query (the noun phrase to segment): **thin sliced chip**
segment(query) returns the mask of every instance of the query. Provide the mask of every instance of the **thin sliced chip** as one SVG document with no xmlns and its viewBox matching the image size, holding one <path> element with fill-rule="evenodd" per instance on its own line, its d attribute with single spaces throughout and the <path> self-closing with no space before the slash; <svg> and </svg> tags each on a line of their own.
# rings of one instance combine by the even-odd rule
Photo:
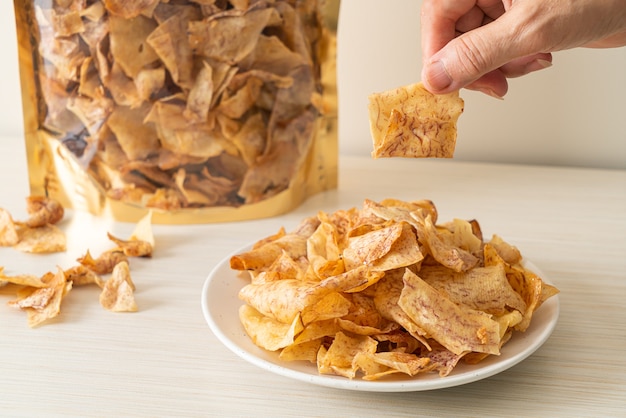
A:
<svg viewBox="0 0 626 418">
<path fill-rule="evenodd" d="M 128 240 L 123 240 L 116 237 L 109 233 L 107 235 L 109 239 L 116 243 L 121 251 L 128 257 L 151 257 L 155 243 L 151 222 L 152 216 L 152 211 L 149 211 L 137 224 L 133 232 Z"/>
<path fill-rule="evenodd" d="M 43 280 L 43 278 L 35 275 L 23 274 L 22 275 L 8 276 L 4 274 L 4 270 L 0 268 L 0 281 L 8 283 L 36 288 L 48 287 L 49 283 Z"/>
<path fill-rule="evenodd" d="M 126 19 L 131 19 L 142 14 L 151 14 L 151 13 L 159 2 L 159 0 L 137 0 L 133 1 L 121 0 L 104 0 L 104 4 L 107 11 L 116 16 Z"/>
<path fill-rule="evenodd" d="M 65 271 L 66 279 L 68 282 L 72 282 L 73 286 L 82 286 L 90 284 L 97 284 L 101 289 L 104 285 L 104 282 L 102 278 L 92 270 L 83 265 L 78 265 L 66 270 Z"/>
<path fill-rule="evenodd" d="M 502 315 L 508 312 L 508 307 L 524 313 L 527 305 L 520 295 L 509 284 L 503 265 L 497 266 L 477 267 L 465 272 L 455 272 L 441 266 L 423 266 L 418 275 L 431 286 L 449 298 L 453 302 L 466 305 L 472 308 L 496 315 Z"/>
<path fill-rule="evenodd" d="M 317 355 L 322 343 L 322 339 L 317 339 L 298 344 L 292 344 L 282 349 L 280 353 L 279 358 L 284 361 L 308 361 L 312 363 L 316 363 Z"/>
<path fill-rule="evenodd" d="M 50 319 L 56 317 L 60 312 L 61 304 L 63 297 L 72 289 L 72 283 L 66 281 L 64 272 L 59 268 L 56 274 L 48 273 L 41 279 L 48 283 L 48 287 L 40 288 L 34 288 L 28 287 L 18 292 L 18 299 L 9 302 L 9 305 L 23 310 L 27 312 L 27 318 L 29 327 L 35 327 Z"/>
<path fill-rule="evenodd" d="M 134 296 L 134 292 L 135 286 L 131 278 L 129 266 L 127 262 L 122 262 L 117 264 L 113 270 L 111 277 L 105 282 L 99 298 L 101 306 L 110 311 L 115 312 L 136 312 L 138 309 Z"/>
<path fill-rule="evenodd" d="M 302 330 L 302 325 L 299 316 L 294 317 L 291 323 L 283 323 L 275 320 L 264 315 L 247 305 L 242 305 L 239 311 L 239 317 L 242 324 L 255 344 L 270 351 L 275 351 L 288 346 L 292 344 L 296 335 Z"/>
<path fill-rule="evenodd" d="M 18 232 L 17 227 L 10 213 L 4 209 L 0 207 L 0 246 L 12 246 L 16 245 L 19 241 L 19 236 Z"/>
<path fill-rule="evenodd" d="M 361 353 L 372 354 L 376 352 L 377 342 L 369 336 L 350 336 L 342 332 L 338 332 L 328 350 L 322 355 L 318 357 L 318 369 L 321 374 L 334 374 L 350 378 L 354 378 L 358 370 L 359 366 L 354 360 L 357 355 Z"/>
<path fill-rule="evenodd" d="M 127 262 L 127 256 L 121 251 L 114 249 L 115 250 L 104 251 L 101 255 L 94 259 L 91 255 L 88 249 L 85 255 L 77 259 L 77 260 L 81 265 L 99 275 L 103 275 L 112 273 L 116 265 L 122 262 Z"/>
<path fill-rule="evenodd" d="M 426 330 L 429 335 L 455 354 L 460 354 L 473 351 L 491 354 L 499 354 L 500 330 L 499 324 L 491 318 L 488 314 L 451 301 L 409 270 L 406 270 L 403 279 L 405 284 L 398 303 L 411 319 Z"/>
<path fill-rule="evenodd" d="M 478 264 L 479 259 L 468 251 L 455 245 L 447 243 L 444 237 L 443 239 L 429 216 L 427 216 L 423 223 L 418 223 L 418 240 L 427 247 L 431 255 L 442 265 L 458 272 L 462 271 L 466 271 L 472 268 Z"/>
<path fill-rule="evenodd" d="M 457 92 L 440 95 L 435 95 L 426 90 L 420 82 L 409 86 L 402 87 L 382 93 L 372 94 L 369 98 L 369 108 L 370 128 L 374 146 L 372 154 L 373 158 L 390 157 L 405 157 L 422 158 L 426 157 L 447 158 L 453 157 L 456 144 L 457 131 L 456 123 L 464 108 L 464 103 Z"/>
<path fill-rule="evenodd" d="M 18 230 L 19 238 L 19 242 L 13 247 L 17 250 L 30 253 L 47 253 L 62 252 L 66 251 L 66 237 L 64 232 L 53 224 L 47 225 L 35 228 L 23 227 Z"/>
<path fill-rule="evenodd" d="M 43 196 L 30 196 L 26 199 L 27 203 L 26 209 L 30 216 L 29 219 L 24 223 L 28 226 L 32 228 L 43 226 L 50 224 L 55 224 L 62 220 L 64 215 L 64 208 L 59 202 L 51 198 Z"/>
</svg>

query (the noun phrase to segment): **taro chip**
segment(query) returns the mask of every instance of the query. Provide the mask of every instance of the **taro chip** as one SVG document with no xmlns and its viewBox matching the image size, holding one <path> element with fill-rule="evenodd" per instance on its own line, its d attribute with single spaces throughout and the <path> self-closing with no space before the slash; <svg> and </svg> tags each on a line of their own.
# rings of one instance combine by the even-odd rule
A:
<svg viewBox="0 0 626 418">
<path fill-rule="evenodd" d="M 138 309 L 134 296 L 135 286 L 131 278 L 129 266 L 127 262 L 121 262 L 116 265 L 110 278 L 104 282 L 103 288 L 99 298 L 101 306 L 109 311 L 118 312 L 136 312 Z"/>
<path fill-rule="evenodd" d="M 145 106 L 133 109 L 121 106 L 118 106 L 111 114 L 107 121 L 107 125 L 116 136 L 120 146 L 130 160 L 142 160 L 147 158 L 158 151 L 160 147 L 159 140 L 153 127 L 149 124 L 144 124 L 143 121 L 148 113 L 149 107 Z"/>
<path fill-rule="evenodd" d="M 129 19 L 116 16 L 109 16 L 110 36 L 110 45 L 113 61 L 121 67 L 126 75 L 134 79 L 141 70 L 153 63 L 159 58 L 147 41 L 147 37 L 153 32 L 157 25 L 154 21 L 143 16 L 139 16 Z M 125 4 L 131 5 L 137 2 L 122 2 Z"/>
<path fill-rule="evenodd" d="M 499 354 L 500 332 L 499 324 L 486 313 L 455 303 L 429 285 L 419 277 L 407 269 L 403 277 L 405 285 L 402 291 L 398 304 L 410 318 L 423 327 L 429 335 L 455 354 L 475 351 L 491 354 Z"/>
<path fill-rule="evenodd" d="M 457 272 L 466 271 L 472 268 L 478 264 L 479 259 L 467 251 L 453 244 L 449 244 L 441 235 L 437 228 L 433 223 L 431 218 L 428 215 L 423 222 L 418 224 L 418 236 L 420 240 L 428 249 L 430 253 L 440 264 Z"/>
<path fill-rule="evenodd" d="M 25 222 L 26 225 L 32 228 L 58 223 L 64 217 L 64 208 L 59 202 L 51 198 L 40 196 L 29 196 L 27 199 L 27 211 L 30 215 L 29 219 Z"/>
<path fill-rule="evenodd" d="M 138 0 L 134 1 L 122 0 L 104 0 L 105 7 L 112 15 L 120 17 L 124 19 L 131 19 L 140 15 L 151 16 L 154 9 L 159 3 L 159 0 Z"/>
<path fill-rule="evenodd" d="M 19 241 L 19 236 L 17 228 L 10 213 L 4 209 L 0 207 L 0 246 L 12 246 L 16 245 Z"/>
<path fill-rule="evenodd" d="M 24 227 L 19 229 L 19 242 L 13 247 L 18 250 L 29 253 L 49 253 L 62 252 L 66 251 L 66 237 L 63 231 L 54 225 L 50 224 L 35 228 Z"/>
<path fill-rule="evenodd" d="M 18 292 L 18 297 L 16 300 L 9 302 L 10 306 L 23 310 L 27 312 L 28 322 L 29 327 L 36 327 L 44 322 L 57 316 L 60 312 L 61 303 L 63 298 L 72 288 L 72 283 L 66 281 L 64 273 L 60 268 L 56 274 L 48 273 L 41 279 L 49 285 L 47 287 L 39 288 L 26 287 Z"/>
<path fill-rule="evenodd" d="M 342 332 L 338 332 L 328 350 L 318 358 L 318 370 L 323 374 L 334 374 L 350 378 L 355 377 L 358 367 L 354 360 L 357 355 L 361 353 L 372 354 L 376 352 L 377 342 L 373 339 L 367 336 L 350 336 Z"/>
<path fill-rule="evenodd" d="M 67 13 L 60 14 L 53 11 L 52 16 L 52 22 L 56 35 L 66 37 L 75 34 L 83 32 L 85 28 L 79 12 L 77 11 L 71 11 Z"/>
<path fill-rule="evenodd" d="M 277 233 L 258 240 L 249 251 L 231 257 L 231 268 L 249 274 L 250 282 L 240 290 L 239 297 L 245 304 L 239 312 L 247 312 L 241 320 L 256 345 L 281 349 L 279 359 L 286 361 L 315 361 L 319 374 L 334 374 L 352 379 L 359 374 L 363 380 L 376 380 L 398 373 L 413 376 L 428 372 L 438 372 L 441 377 L 447 376 L 463 357 L 468 364 L 474 364 L 492 355 L 498 355 L 515 331 L 526 330 L 533 313 L 543 302 L 559 291 L 519 264 L 508 264 L 497 252 L 495 245 L 511 260 L 521 260 L 518 250 L 499 239 L 484 244 L 479 223 L 455 219 L 451 222 L 434 225 L 438 210 L 429 200 L 406 202 L 394 199 L 387 199 L 381 202 L 365 201 L 362 209 L 340 210 L 330 214 L 319 212 L 317 216 L 307 218 L 290 234 L 281 228 Z M 298 331 L 293 332 L 294 320 L 298 323 Z"/>
<path fill-rule="evenodd" d="M 308 361 L 312 363 L 315 363 L 317 355 L 322 343 L 322 339 L 317 339 L 298 344 L 292 344 L 284 348 L 280 351 L 279 358 L 284 361 Z"/>
<path fill-rule="evenodd" d="M 304 308 L 301 315 L 303 324 L 307 325 L 313 322 L 326 320 L 343 317 L 348 314 L 351 304 L 349 300 L 348 300 L 338 292 L 332 292 L 327 295 L 315 303 Z"/>
<path fill-rule="evenodd" d="M 265 316 L 250 306 L 246 305 L 241 305 L 239 312 L 239 318 L 247 333 L 256 345 L 270 351 L 276 351 L 287 346 L 292 344 L 296 335 L 302 330 L 302 326 L 299 315 L 295 316 L 291 323 L 284 323 L 269 317 Z"/>
<path fill-rule="evenodd" d="M 236 15 L 219 17 L 214 17 L 200 21 L 190 22 L 188 27 L 189 41 L 197 54 L 233 64 L 238 63 L 254 49 L 262 31 L 266 26 L 275 11 L 271 8 L 264 8 L 250 11 L 242 15 Z"/>
<path fill-rule="evenodd" d="M 139 99 L 143 101 L 148 101 L 162 89 L 165 84 L 166 74 L 165 69 L 162 67 L 151 69 L 144 69 L 139 72 L 135 78 L 135 85 Z"/>
<path fill-rule="evenodd" d="M 204 61 L 202 68 L 199 72 L 191 89 L 187 101 L 187 106 L 183 115 L 193 122 L 201 122 L 207 120 L 209 109 L 211 104 L 214 87 L 213 82 L 213 71 L 211 66 Z"/>
<path fill-rule="evenodd" d="M 181 13 L 172 16 L 158 26 L 147 38 L 147 42 L 153 49 L 168 70 L 174 82 L 181 87 L 186 88 L 190 88 L 193 84 L 193 72 L 194 60 L 192 51 L 187 40 L 186 30 L 189 20 L 193 16 L 186 16 Z"/>
<path fill-rule="evenodd" d="M 426 90 L 421 83 L 411 85 L 386 92 L 369 95 L 369 110 L 370 128 L 374 146 L 372 154 L 373 158 L 392 157 L 404 157 L 423 158 L 427 157 L 444 158 L 452 158 L 455 150 L 457 131 L 456 123 L 464 108 L 464 103 L 457 92 L 439 95 L 435 95 Z"/>
<path fill-rule="evenodd" d="M 112 273 L 116 265 L 122 262 L 127 262 L 127 257 L 122 251 L 116 250 L 110 250 L 103 253 L 97 258 L 93 258 L 88 249 L 85 255 L 77 259 L 80 265 L 98 275 L 108 274 Z M 74 273 L 81 273 L 78 271 Z"/>
<path fill-rule="evenodd" d="M 116 105 L 136 108 L 142 104 L 142 100 L 136 82 L 130 77 L 125 74 L 121 66 L 117 63 L 113 63 L 104 84 L 110 93 Z M 145 70 L 141 70 L 137 75 L 137 79 Z"/>
<path fill-rule="evenodd" d="M 96 284 L 101 287 L 103 287 L 104 283 L 100 276 L 92 270 L 84 265 L 80 264 L 69 269 L 65 270 L 66 279 L 68 282 L 72 282 L 73 286 L 82 286 L 92 284 Z"/>
<path fill-rule="evenodd" d="M 5 275 L 2 268 L 0 268 L 0 282 L 8 283 L 35 288 L 40 288 L 47 287 L 50 285 L 40 277 L 35 275 L 27 275 L 29 274 L 21 275 L 9 276 Z"/>
<path fill-rule="evenodd" d="M 472 308 L 496 315 L 503 315 L 511 308 L 521 312 L 525 312 L 526 304 L 520 295 L 509 284 L 503 265 L 496 266 L 477 267 L 465 272 L 454 272 L 447 268 L 439 266 L 423 266 L 418 275 L 428 284 L 444 294 L 454 302 L 464 304 Z"/>
<path fill-rule="evenodd" d="M 402 236 L 403 227 L 401 223 L 395 223 L 387 227 L 369 232 L 359 236 L 351 238 L 348 246 L 343 252 L 343 258 L 347 269 L 352 269 L 360 265 L 368 265 L 388 254 L 394 243 Z"/>
<path fill-rule="evenodd" d="M 411 353 L 393 352 L 380 352 L 378 353 L 367 353 L 366 356 L 376 363 L 387 368 L 387 371 L 367 374 L 364 376 L 364 380 L 374 380 L 391 373 L 403 373 L 409 376 L 414 376 L 420 373 L 432 370 L 432 366 L 429 358 L 421 357 Z"/>
</svg>

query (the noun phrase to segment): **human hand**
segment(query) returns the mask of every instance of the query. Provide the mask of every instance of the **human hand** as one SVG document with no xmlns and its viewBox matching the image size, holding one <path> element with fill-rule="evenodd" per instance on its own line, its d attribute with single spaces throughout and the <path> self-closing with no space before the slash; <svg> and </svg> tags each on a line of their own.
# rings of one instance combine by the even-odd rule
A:
<svg viewBox="0 0 626 418">
<path fill-rule="evenodd" d="M 583 46 L 594 47 L 614 47 L 626 45 L 626 2 L 622 0 L 424 0 L 421 15 L 421 24 L 423 59 L 422 80 L 427 89 L 435 93 L 445 93 L 465 88 L 481 91 L 495 97 L 503 97 L 508 89 L 507 78 L 521 76 L 550 66 L 552 62 L 551 52 Z"/>
</svg>

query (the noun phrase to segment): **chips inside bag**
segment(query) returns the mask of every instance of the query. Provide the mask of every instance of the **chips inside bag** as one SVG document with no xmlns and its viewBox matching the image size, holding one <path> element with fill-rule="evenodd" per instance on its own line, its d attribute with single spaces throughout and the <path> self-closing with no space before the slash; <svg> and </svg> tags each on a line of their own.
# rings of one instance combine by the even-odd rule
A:
<svg viewBox="0 0 626 418">
<path fill-rule="evenodd" d="M 152 210 L 154 223 L 190 223 L 221 222 L 267 217 L 287 212 L 311 195 L 337 186 L 337 131 L 336 36 L 340 0 L 215 0 L 211 1 L 29 0 L 14 0 L 31 194 L 51 196 L 69 208 L 84 210 L 121 221 L 136 222 Z"/>
</svg>

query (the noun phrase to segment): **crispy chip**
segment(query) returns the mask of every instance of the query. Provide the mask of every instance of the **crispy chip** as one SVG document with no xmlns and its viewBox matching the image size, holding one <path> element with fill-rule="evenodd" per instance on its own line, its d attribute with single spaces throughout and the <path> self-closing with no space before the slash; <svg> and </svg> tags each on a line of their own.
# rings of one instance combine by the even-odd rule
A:
<svg viewBox="0 0 626 418">
<path fill-rule="evenodd" d="M 134 296 L 134 292 L 135 286 L 131 278 L 129 266 L 127 262 L 120 262 L 114 268 L 111 277 L 105 282 L 99 299 L 102 307 L 113 312 L 136 312 L 138 309 Z"/>
<path fill-rule="evenodd" d="M 302 330 L 302 325 L 299 316 L 295 316 L 290 323 L 283 323 L 263 315 L 248 305 L 244 305 L 240 308 L 239 315 L 240 319 L 244 327 L 254 342 L 259 346 L 270 351 L 276 351 L 293 343 L 295 336 Z"/>
<path fill-rule="evenodd" d="M 16 245 L 19 241 L 19 236 L 17 228 L 10 213 L 4 209 L 0 207 L 0 246 L 12 246 Z"/>
<path fill-rule="evenodd" d="M 452 301 L 407 269 L 403 277 L 405 284 L 398 303 L 411 319 L 423 326 L 428 334 L 454 353 L 459 354 L 472 351 L 493 354 L 499 354 L 499 325 L 486 313 Z"/>
<path fill-rule="evenodd" d="M 48 273 L 41 280 L 47 283 L 47 287 L 43 287 L 37 288 L 27 287 L 18 292 L 18 297 L 16 300 L 9 302 L 10 306 L 23 310 L 27 312 L 28 324 L 31 328 L 39 325 L 46 321 L 55 317 L 60 313 L 61 302 L 63 298 L 72 288 L 72 283 L 66 281 L 64 271 L 59 268 L 56 274 Z"/>
<path fill-rule="evenodd" d="M 48 224 L 56 224 L 64 217 L 64 208 L 58 201 L 44 196 L 29 196 L 27 199 L 27 205 L 26 209 L 30 216 L 28 220 L 24 223 L 29 227 L 34 228 L 47 225 Z"/>
<path fill-rule="evenodd" d="M 63 231 L 54 225 L 50 224 L 36 228 L 24 227 L 18 230 L 19 238 L 19 242 L 13 247 L 17 250 L 30 253 L 45 253 L 62 252 L 66 250 L 66 237 Z"/>
<path fill-rule="evenodd" d="M 151 225 L 152 213 L 150 210 L 137 224 L 133 232 L 128 240 L 123 240 L 116 237 L 109 233 L 107 235 L 109 239 L 116 243 L 119 249 L 128 257 L 151 257 L 154 247 L 155 242 Z"/>
<path fill-rule="evenodd" d="M 447 158 L 453 157 L 456 143 L 457 132 L 456 123 L 464 108 L 464 101 L 459 97 L 458 92 L 440 95 L 435 95 L 427 91 L 420 82 L 419 83 L 381 93 L 373 94 L 369 96 L 369 109 L 370 127 L 374 145 L 373 158 L 390 157 L 407 157 L 422 158 L 426 157 Z"/>
</svg>

